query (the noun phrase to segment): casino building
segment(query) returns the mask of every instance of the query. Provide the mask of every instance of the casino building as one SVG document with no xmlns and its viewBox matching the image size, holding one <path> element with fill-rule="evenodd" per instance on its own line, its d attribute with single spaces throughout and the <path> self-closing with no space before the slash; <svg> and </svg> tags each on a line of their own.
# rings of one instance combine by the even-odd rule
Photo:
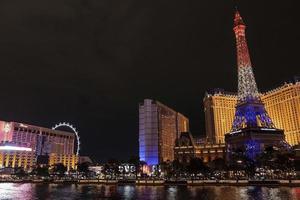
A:
<svg viewBox="0 0 300 200">
<path fill-rule="evenodd" d="M 33 167 L 36 163 L 37 158 L 40 156 L 49 156 L 50 164 L 55 164 L 60 162 L 66 165 L 67 169 L 76 169 L 77 159 L 78 159 L 74 152 L 74 143 L 75 137 L 74 133 L 64 131 L 54 130 L 47 128 L 31 125 L 16 122 L 12 122 L 0 121 L 0 167 L 22 167 L 25 169 L 29 169 Z"/>
<path fill-rule="evenodd" d="M 285 131 L 285 138 L 288 143 L 293 146 L 300 143 L 300 79 L 295 78 L 295 80 L 288 83 L 285 83 L 276 88 L 260 94 L 262 102 L 264 103 L 266 111 L 267 111 L 275 126 Z M 225 141 L 224 137 L 226 133 L 230 131 L 233 121 L 235 113 L 235 106 L 237 102 L 237 94 L 235 93 L 226 92 L 220 89 L 216 89 L 206 93 L 203 102 L 205 115 L 206 137 L 213 143 L 224 143 Z"/>
</svg>

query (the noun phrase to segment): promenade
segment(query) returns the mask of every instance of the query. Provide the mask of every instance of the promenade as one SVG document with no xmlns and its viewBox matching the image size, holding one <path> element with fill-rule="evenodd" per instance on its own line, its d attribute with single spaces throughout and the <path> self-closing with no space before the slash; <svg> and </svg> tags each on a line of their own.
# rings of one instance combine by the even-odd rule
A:
<svg viewBox="0 0 300 200">
<path fill-rule="evenodd" d="M 300 187 L 300 180 L 156 180 L 152 179 L 130 180 L 116 180 L 94 179 L 81 179 L 77 180 L 59 179 L 52 180 L 50 179 L 24 179 L 26 180 L 18 179 L 0 179 L 0 183 L 37 183 L 37 184 L 41 183 L 68 184 L 92 184 L 115 185 L 130 185 L 153 186 L 177 185 L 196 186 L 269 186 L 274 187 L 279 186 L 296 187 Z"/>
</svg>

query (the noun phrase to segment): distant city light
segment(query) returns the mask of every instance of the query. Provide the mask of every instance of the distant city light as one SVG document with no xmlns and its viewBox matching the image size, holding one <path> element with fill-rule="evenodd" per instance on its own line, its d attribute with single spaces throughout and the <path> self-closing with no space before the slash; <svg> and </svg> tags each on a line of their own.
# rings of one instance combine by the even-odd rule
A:
<svg viewBox="0 0 300 200">
<path fill-rule="evenodd" d="M 11 127 L 10 123 L 5 123 L 3 130 L 5 133 L 9 133 L 11 129 Z"/>
<path fill-rule="evenodd" d="M 233 134 L 241 132 L 241 130 L 236 131 L 232 132 L 229 134 Z"/>
<path fill-rule="evenodd" d="M 23 124 L 24 123 L 20 123 L 20 127 L 28 128 L 28 126 Z"/>
<path fill-rule="evenodd" d="M 276 129 L 268 128 L 261 128 L 261 130 L 276 131 Z"/>
<path fill-rule="evenodd" d="M 10 146 L 0 146 L 0 150 L 8 150 L 23 151 L 32 151 L 32 149 L 30 148 L 24 147 Z"/>
</svg>

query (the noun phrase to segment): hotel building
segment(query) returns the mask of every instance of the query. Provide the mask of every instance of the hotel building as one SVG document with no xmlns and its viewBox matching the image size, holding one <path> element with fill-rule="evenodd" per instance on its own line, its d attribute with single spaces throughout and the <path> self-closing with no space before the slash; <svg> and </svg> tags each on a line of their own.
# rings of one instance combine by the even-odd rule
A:
<svg viewBox="0 0 300 200">
<path fill-rule="evenodd" d="M 292 83 L 287 83 L 273 90 L 261 94 L 261 98 L 270 117 L 277 128 L 284 130 L 285 136 L 285 140 L 291 145 L 296 145 L 300 143 L 300 80 L 296 80 Z M 235 107 L 237 99 L 236 95 L 218 90 L 206 94 L 203 101 L 204 106 L 206 130 L 206 135 L 211 142 L 216 143 L 224 143 L 224 135 L 231 130 L 235 112 Z"/>
<path fill-rule="evenodd" d="M 140 103 L 139 108 L 139 152 L 140 160 L 146 161 L 148 165 L 155 165 L 167 161 L 174 161 L 174 148 L 176 139 L 179 138 L 181 132 L 185 132 L 189 131 L 189 120 L 183 115 L 179 113 L 157 101 L 149 99 L 145 99 L 143 103 Z"/>
<path fill-rule="evenodd" d="M 237 98 L 235 94 L 227 93 L 221 90 L 215 90 L 206 94 L 203 102 L 204 104 L 205 122 L 206 132 L 206 136 L 209 142 L 216 144 L 225 143 L 225 134 L 231 130 L 232 125 L 235 114 L 235 106 L 237 102 Z"/>
<path fill-rule="evenodd" d="M 75 134 L 70 132 L 49 129 L 49 128 L 40 127 L 21 123 L 0 121 L 0 141 L 2 145 L 2 149 L 1 150 L 12 155 L 23 152 L 22 150 L 15 151 L 16 148 L 25 148 L 30 149 L 30 157 L 33 153 L 35 159 L 39 156 L 49 155 L 49 161 L 51 161 L 51 156 L 54 157 L 52 160 L 56 160 L 61 161 L 61 159 L 56 159 L 56 157 L 62 157 L 70 159 L 70 161 L 63 160 L 63 164 L 68 164 L 65 166 L 69 169 L 75 169 L 76 165 L 73 161 L 74 151 L 74 146 Z M 35 162 L 30 162 L 31 164 L 35 164 Z M 51 162 L 49 163 L 54 164 L 56 162 Z M 16 164 L 11 166 L 17 166 Z M 26 154 L 28 154 L 29 150 Z"/>
</svg>

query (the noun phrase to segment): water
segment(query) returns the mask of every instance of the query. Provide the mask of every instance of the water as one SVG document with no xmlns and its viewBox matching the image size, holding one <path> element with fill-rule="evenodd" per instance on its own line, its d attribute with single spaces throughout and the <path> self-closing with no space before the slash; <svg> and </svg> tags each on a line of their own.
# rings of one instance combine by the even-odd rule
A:
<svg viewBox="0 0 300 200">
<path fill-rule="evenodd" d="M 179 186 L 116 186 L 94 185 L 78 185 L 72 184 L 68 185 L 58 184 L 30 184 L 0 183 L 0 199 L 15 200 L 19 199 L 26 200 L 32 200 L 37 199 L 50 200 L 91 199 L 130 199 L 153 200 L 164 199 L 169 200 L 184 199 L 211 200 L 215 199 L 222 200 L 261 200 L 265 199 L 286 200 L 300 200 L 300 188 L 278 187 L 279 188 L 257 187 L 243 187 L 221 186 L 214 187 L 212 186 L 199 187 Z"/>
</svg>

